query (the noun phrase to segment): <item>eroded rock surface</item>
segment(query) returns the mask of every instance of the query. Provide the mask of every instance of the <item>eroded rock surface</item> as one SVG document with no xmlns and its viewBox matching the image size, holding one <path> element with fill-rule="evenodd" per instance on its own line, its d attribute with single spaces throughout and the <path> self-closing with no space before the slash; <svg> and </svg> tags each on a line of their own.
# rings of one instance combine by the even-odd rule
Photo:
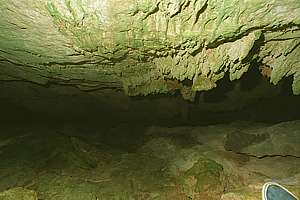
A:
<svg viewBox="0 0 300 200">
<path fill-rule="evenodd" d="M 19 187 L 11 189 L 10 189 L 6 191 L 0 193 L 0 199 L 3 200 L 38 200 L 36 192 L 31 190 L 26 189 Z"/>
<path fill-rule="evenodd" d="M 40 199 L 49 200 L 90 200 L 101 199 L 176 200 L 188 199 L 215 200 L 259 200 L 261 196 L 261 187 L 267 181 L 275 181 L 287 187 L 297 195 L 300 195 L 300 158 L 293 156 L 284 156 L 285 154 L 274 156 L 269 156 L 270 150 L 274 151 L 271 155 L 285 152 L 269 148 L 268 139 L 260 141 L 256 140 L 246 145 L 248 148 L 263 142 L 269 151 L 264 152 L 261 148 L 256 149 L 262 156 L 261 158 L 241 152 L 245 148 L 239 148 L 234 151 L 225 149 L 224 142 L 227 133 L 235 132 L 242 129 L 246 133 L 259 134 L 264 131 L 284 128 L 286 133 L 292 133 L 299 124 L 299 120 L 271 125 L 259 123 L 239 122 L 228 124 L 220 124 L 207 126 L 161 127 L 157 126 L 147 127 L 140 127 L 139 134 L 144 140 L 139 140 L 129 127 L 123 126 L 100 130 L 100 126 L 88 127 L 77 124 L 57 126 L 45 129 L 44 125 L 26 126 L 8 126 L 0 136 L 0 191 L 4 191 L 10 188 L 23 187 L 0 193 L 0 200 L 3 195 L 27 194 L 33 195 L 30 200 Z M 285 145 L 285 150 L 294 151 L 294 141 L 279 137 Z M 276 137 L 276 131 L 269 138 Z M 241 138 L 237 138 L 239 143 Z"/>
<path fill-rule="evenodd" d="M 298 0 L 276 1 L 261 0 L 257 1 L 243 0 L 128 0 L 124 1 L 116 0 L 86 0 L 82 1 L 72 0 L 37 0 L 1 0 L 0 29 L 0 80 L 25 80 L 44 85 L 54 83 L 75 85 L 83 90 L 90 90 L 107 88 L 124 90 L 126 94 L 131 96 L 164 93 L 172 93 L 179 90 L 185 99 L 193 100 L 197 91 L 205 91 L 217 87 L 217 81 L 227 76 L 232 80 L 240 79 L 251 67 L 258 67 L 262 75 L 268 77 L 271 83 L 277 84 L 284 77 L 293 76 L 293 94 L 300 94 L 299 46 L 300 40 L 300 4 Z M 259 64 L 253 65 L 253 60 Z"/>
<path fill-rule="evenodd" d="M 270 156 L 291 156 L 300 157 L 300 121 L 295 121 L 291 122 L 281 123 L 280 124 L 268 127 L 247 132 L 240 131 L 227 134 L 225 145 L 226 149 L 259 157 Z"/>
</svg>

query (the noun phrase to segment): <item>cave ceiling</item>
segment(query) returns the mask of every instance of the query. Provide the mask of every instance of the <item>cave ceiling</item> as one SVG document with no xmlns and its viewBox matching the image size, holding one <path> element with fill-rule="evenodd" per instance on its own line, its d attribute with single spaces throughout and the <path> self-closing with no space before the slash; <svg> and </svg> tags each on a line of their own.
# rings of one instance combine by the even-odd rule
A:
<svg viewBox="0 0 300 200">
<path fill-rule="evenodd" d="M 57 84 L 73 85 L 82 90 L 92 90 L 105 89 L 122 90 L 127 96 L 134 96 L 154 94 L 172 94 L 179 91 L 185 100 L 193 100 L 197 92 L 210 90 L 218 86 L 218 81 L 228 76 L 231 81 L 239 79 L 253 67 L 257 67 L 261 74 L 273 84 L 278 84 L 280 80 L 290 76 L 293 80 L 291 87 L 295 95 L 300 95 L 300 0 L 294 0 L 137 0 L 0 0 L 0 81 L 28 81 L 42 85 Z"/>
</svg>

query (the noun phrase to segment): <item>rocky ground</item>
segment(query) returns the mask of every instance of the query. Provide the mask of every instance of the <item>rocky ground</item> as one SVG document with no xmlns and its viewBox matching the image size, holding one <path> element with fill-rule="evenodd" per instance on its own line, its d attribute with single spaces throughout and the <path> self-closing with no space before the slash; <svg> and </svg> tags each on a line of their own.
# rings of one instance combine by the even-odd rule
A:
<svg viewBox="0 0 300 200">
<path fill-rule="evenodd" d="M 2 125 L 0 140 L 0 200 L 6 200 L 111 200 L 151 200 L 168 199 L 183 200 L 188 199 L 215 200 L 261 200 L 260 190 L 264 182 L 272 180 L 284 185 L 300 197 L 300 121 L 293 121 L 274 124 L 267 124 L 237 121 L 229 124 L 221 124 L 206 126 L 156 127 L 140 127 L 136 125 L 119 124 L 115 126 L 81 126 L 77 124 L 68 124 L 53 126 L 39 125 L 29 126 L 13 124 Z"/>
</svg>

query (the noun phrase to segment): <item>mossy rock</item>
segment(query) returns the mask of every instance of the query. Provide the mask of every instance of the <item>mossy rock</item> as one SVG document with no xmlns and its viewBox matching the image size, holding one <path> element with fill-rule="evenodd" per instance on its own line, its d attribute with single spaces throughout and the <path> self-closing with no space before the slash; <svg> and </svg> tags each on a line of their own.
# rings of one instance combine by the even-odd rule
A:
<svg viewBox="0 0 300 200">
<path fill-rule="evenodd" d="M 11 189 L 5 191 L 1 193 L 0 194 L 0 200 L 38 200 L 37 193 L 34 191 L 19 187 Z"/>
<path fill-rule="evenodd" d="M 224 190 L 223 177 L 223 167 L 219 164 L 212 160 L 203 157 L 198 160 L 198 162 L 193 165 L 193 167 L 184 173 L 183 177 L 184 185 L 183 183 L 184 190 L 188 195 L 192 199 L 220 199 L 221 196 Z"/>
</svg>

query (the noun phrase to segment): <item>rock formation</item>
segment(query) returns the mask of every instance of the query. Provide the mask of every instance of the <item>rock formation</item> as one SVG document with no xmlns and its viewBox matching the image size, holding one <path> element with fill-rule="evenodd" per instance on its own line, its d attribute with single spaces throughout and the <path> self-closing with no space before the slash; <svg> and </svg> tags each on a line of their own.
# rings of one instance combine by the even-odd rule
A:
<svg viewBox="0 0 300 200">
<path fill-rule="evenodd" d="M 254 67 L 259 68 L 261 75 L 267 77 L 271 83 L 276 84 L 282 79 L 289 76 L 293 77 L 292 89 L 294 94 L 300 94 L 300 4 L 299 0 L 274 1 L 264 0 L 126 0 L 19 0 L 1 0 L 0 27 L 0 80 L 23 80 L 45 85 L 55 83 L 73 85 L 83 90 L 91 90 L 107 88 L 115 90 L 122 90 L 130 96 L 180 92 L 184 99 L 194 100 L 196 92 L 210 90 L 218 86 L 217 81 L 229 76 L 231 80 L 240 79 L 249 69 Z"/>
</svg>

